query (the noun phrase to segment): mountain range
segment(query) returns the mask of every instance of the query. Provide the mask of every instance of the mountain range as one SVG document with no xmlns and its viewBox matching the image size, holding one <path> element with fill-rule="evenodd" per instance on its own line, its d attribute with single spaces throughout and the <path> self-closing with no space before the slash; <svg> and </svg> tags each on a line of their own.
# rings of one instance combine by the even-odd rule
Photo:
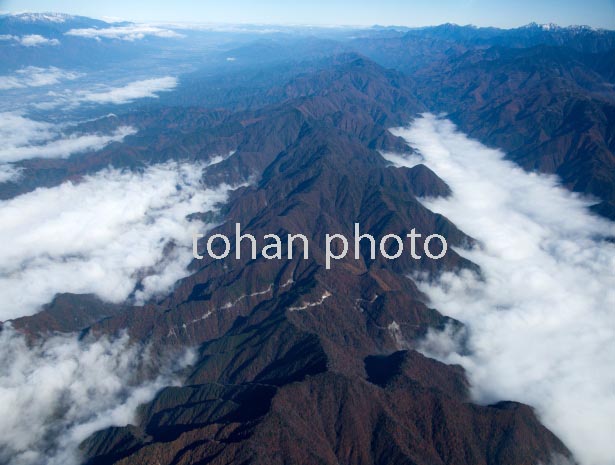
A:
<svg viewBox="0 0 615 465">
<path fill-rule="evenodd" d="M 564 28 L 534 24 L 509 30 L 447 24 L 428 28 L 379 28 L 332 31 L 284 29 L 268 34 L 157 27 L 174 32 L 132 40 L 108 36 L 93 40 L 68 31 L 134 27 L 131 23 L 111 24 L 78 16 L 24 15 L 0 17 L 0 33 L 9 36 L 39 35 L 60 45 L 25 47 L 11 40 L 0 41 L 1 70 L 7 75 L 24 66 L 55 67 L 90 74 L 95 67 L 114 69 L 124 64 L 145 69 L 158 59 L 165 70 L 180 62 L 188 63 L 175 89 L 142 101 L 73 109 L 79 121 L 63 130 L 63 135 L 107 134 L 121 127 L 134 127 L 135 133 L 102 147 L 56 158 L 36 157 L 13 162 L 21 177 L 0 184 L 0 198 L 7 202 L 41 190 L 79 182 L 110 167 L 139 173 L 153 165 L 180 161 L 206 164 L 203 186 L 233 185 L 227 201 L 213 212 L 195 212 L 195 217 L 212 226 L 208 234 L 225 234 L 234 245 L 235 222 L 254 235 L 300 233 L 307 235 L 311 248 L 308 260 L 298 253 L 290 260 L 251 259 L 246 245 L 241 260 L 193 260 L 171 290 L 138 303 L 130 299 L 117 303 L 94 293 L 59 293 L 36 313 L 4 322 L 34 344 L 56 333 L 96 339 L 127 334 L 131 342 L 147 347 L 156 368 L 190 348 L 195 349 L 195 362 L 180 371 L 180 383 L 165 387 L 139 406 L 134 423 L 104 428 L 89 435 L 78 447 L 83 464 L 390 464 L 521 465 L 576 462 L 570 447 L 545 426 L 533 407 L 509 399 L 487 404 L 476 401 L 464 368 L 427 357 L 420 347 L 428 333 L 452 328 L 462 336 L 467 330 L 463 322 L 447 316 L 445 308 L 433 308 L 418 282 L 420 275 L 433 280 L 448 272 L 482 272 L 462 250 L 479 245 L 476 239 L 422 201 L 453 196 L 449 184 L 425 164 L 398 168 L 381 154 L 422 155 L 388 129 L 406 125 L 423 113 L 444 114 L 463 132 L 490 147 L 496 147 L 523 170 L 557 176 L 566 188 L 591 199 L 593 214 L 615 221 L 615 32 L 584 27 Z M 367 245 L 362 246 L 359 261 L 349 256 L 325 270 L 324 233 L 333 232 L 352 237 L 355 222 L 379 241 L 386 234 L 406 235 L 413 228 L 420 233 L 445 235 L 451 248 L 442 260 L 370 259 Z M 142 380 L 157 375 L 151 367 L 139 375 Z M 176 244 L 170 243 L 165 253 L 171 255 Z"/>
</svg>

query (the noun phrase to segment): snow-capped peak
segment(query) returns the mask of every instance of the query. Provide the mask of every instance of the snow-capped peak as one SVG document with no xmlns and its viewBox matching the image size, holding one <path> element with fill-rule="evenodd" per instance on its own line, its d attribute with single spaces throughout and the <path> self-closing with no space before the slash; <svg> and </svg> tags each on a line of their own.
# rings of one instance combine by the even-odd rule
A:
<svg viewBox="0 0 615 465">
<path fill-rule="evenodd" d="M 579 25 L 561 26 L 555 23 L 547 23 L 539 24 L 535 22 L 532 22 L 524 26 L 521 28 L 532 29 L 540 29 L 544 31 L 551 31 L 549 32 L 558 31 L 580 32 L 589 31 L 601 31 L 601 29 L 585 25 Z"/>
<path fill-rule="evenodd" d="M 14 18 L 24 22 L 34 23 L 37 22 L 42 22 L 63 23 L 75 17 L 71 15 L 60 13 L 42 13 L 22 12 L 19 13 L 13 13 L 9 15 Z"/>
<path fill-rule="evenodd" d="M 559 28 L 561 27 L 554 23 L 548 23 L 544 24 L 541 24 L 540 27 L 543 30 L 547 31 L 561 29 Z"/>
</svg>

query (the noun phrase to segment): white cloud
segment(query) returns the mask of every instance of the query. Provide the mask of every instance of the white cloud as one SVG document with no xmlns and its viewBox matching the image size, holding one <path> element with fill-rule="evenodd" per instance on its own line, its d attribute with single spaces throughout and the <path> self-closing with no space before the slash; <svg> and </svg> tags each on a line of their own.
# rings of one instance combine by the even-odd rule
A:
<svg viewBox="0 0 615 465">
<path fill-rule="evenodd" d="M 8 151 L 13 148 L 17 148 L 50 140 L 57 136 L 57 132 L 51 124 L 26 118 L 17 113 L 8 112 L 0 113 L 0 159 L 9 158 Z"/>
<path fill-rule="evenodd" d="M 527 173 L 503 159 L 503 153 L 488 148 L 458 132 L 450 122 L 427 115 L 415 121 L 409 129 L 393 130 L 420 151 L 428 166 L 447 182 L 454 192 L 451 198 L 425 201 L 428 207 L 445 215 L 463 230 L 481 242 L 483 246 L 459 252 L 482 267 L 482 279 L 469 272 L 443 275 L 437 284 L 422 283 L 421 287 L 440 311 L 464 322 L 468 328 L 469 355 L 451 352 L 450 332 L 429 334 L 425 350 L 451 363 L 460 363 L 468 371 L 475 397 L 484 403 L 508 398 L 535 406 L 544 423 L 566 443 L 584 465 L 611 465 L 615 452 L 615 259 L 615 245 L 604 239 L 615 235 L 614 224 L 589 214 L 586 201 L 560 187 L 554 177 Z"/>
<path fill-rule="evenodd" d="M 134 128 L 127 126 L 121 126 L 112 133 L 107 135 L 94 134 L 76 135 L 70 135 L 64 138 L 50 141 L 42 145 L 31 145 L 12 148 L 7 151 L 0 150 L 0 160 L 7 161 L 14 161 L 35 158 L 66 158 L 73 154 L 88 151 L 96 151 L 101 149 L 110 143 L 122 141 L 125 137 L 137 133 Z"/>
<path fill-rule="evenodd" d="M 16 113 L 6 112 L 0 114 L 0 162 L 13 162 L 26 159 L 37 158 L 66 158 L 73 154 L 88 151 L 95 151 L 101 149 L 110 143 L 122 141 L 125 137 L 137 133 L 134 128 L 127 126 L 118 127 L 112 134 L 74 134 L 66 135 L 61 132 L 59 128 L 52 124 L 44 122 L 31 120 Z"/>
<path fill-rule="evenodd" d="M 28 47 L 32 47 L 44 45 L 49 45 L 56 46 L 60 44 L 59 40 L 55 39 L 49 39 L 44 37 L 40 35 L 30 35 L 22 36 L 19 41 L 21 45 Z"/>
<path fill-rule="evenodd" d="M 76 465 L 81 462 L 78 452 L 79 444 L 94 432 L 109 426 L 122 426 L 134 422 L 137 406 L 152 399 L 159 388 L 176 382 L 168 367 L 156 379 L 138 382 L 138 369 L 151 363 L 146 349 L 142 346 L 130 343 L 127 335 L 117 339 L 81 340 L 74 336 L 54 336 L 45 341 L 28 344 L 23 336 L 14 331 L 10 326 L 5 326 L 0 335 L 0 407 L 0 462 L 15 465 Z M 193 361 L 194 355 L 188 352 L 176 361 L 175 370 L 182 368 Z"/>
<path fill-rule="evenodd" d="M 205 188 L 201 182 L 203 165 L 170 163 L 151 167 L 140 173 L 126 172 L 110 169 L 86 177 L 78 184 L 67 182 L 54 188 L 42 188 L 0 203 L 0 320 L 36 313 L 41 305 L 51 300 L 57 292 L 94 293 L 107 301 L 120 302 L 128 298 L 139 282 L 142 286 L 135 296 L 136 304 L 160 292 L 167 292 L 176 281 L 187 274 L 186 268 L 192 259 L 191 245 L 192 233 L 206 231 L 207 227 L 199 221 L 189 221 L 186 217 L 191 213 L 215 210 L 218 204 L 225 201 L 230 187 Z"/>
<path fill-rule="evenodd" d="M 81 74 L 64 70 L 54 67 L 43 68 L 30 66 L 21 69 L 10 75 L 0 76 L 0 90 L 5 90 L 17 88 L 38 87 L 53 85 L 65 80 L 74 80 L 81 76 Z"/>
<path fill-rule="evenodd" d="M 166 77 L 149 79 L 131 82 L 124 86 L 106 89 L 100 92 L 94 91 L 81 91 L 77 93 L 76 98 L 77 102 L 86 102 L 102 104 L 110 103 L 113 104 L 122 104 L 129 103 L 137 99 L 146 98 L 158 98 L 157 93 L 162 92 L 169 91 L 175 88 L 177 84 L 177 78 L 168 76 Z"/>
<path fill-rule="evenodd" d="M 160 22 L 155 24 L 159 27 L 168 27 L 174 29 L 186 31 L 191 30 L 236 33 L 261 34 L 268 34 L 296 32 L 299 30 L 311 32 L 315 27 L 301 25 L 295 26 L 290 25 L 286 26 L 273 26 L 269 24 L 236 24 L 189 22 Z M 315 29 L 326 29 L 330 26 L 319 26 Z M 345 27 L 343 26 L 332 26 L 335 27 Z"/>
<path fill-rule="evenodd" d="M 23 46 L 28 47 L 34 47 L 46 45 L 52 46 L 56 46 L 60 44 L 60 41 L 57 39 L 50 39 L 37 34 L 20 36 L 12 35 L 5 35 L 0 35 L 0 40 L 5 41 L 13 41 Z"/>
<path fill-rule="evenodd" d="M 177 78 L 170 76 L 134 81 L 119 87 L 101 86 L 96 89 L 74 91 L 66 91 L 62 93 L 54 92 L 48 92 L 48 96 L 53 98 L 51 100 L 34 104 L 33 106 L 39 109 L 48 110 L 56 108 L 60 106 L 68 108 L 73 108 L 83 104 L 126 104 L 142 98 L 158 98 L 157 93 L 171 91 L 176 87 L 178 82 Z"/>
<path fill-rule="evenodd" d="M 22 174 L 22 170 L 9 164 L 0 164 L 0 184 L 10 182 L 16 182 L 21 178 Z"/>
<path fill-rule="evenodd" d="M 184 36 L 170 29 L 164 29 L 154 26 L 143 24 L 134 24 L 127 26 L 117 26 L 99 29 L 94 28 L 76 29 L 72 29 L 65 33 L 67 35 L 95 39 L 99 40 L 103 38 L 108 39 L 114 39 L 130 41 L 140 40 L 148 36 L 166 38 L 179 38 Z"/>
</svg>

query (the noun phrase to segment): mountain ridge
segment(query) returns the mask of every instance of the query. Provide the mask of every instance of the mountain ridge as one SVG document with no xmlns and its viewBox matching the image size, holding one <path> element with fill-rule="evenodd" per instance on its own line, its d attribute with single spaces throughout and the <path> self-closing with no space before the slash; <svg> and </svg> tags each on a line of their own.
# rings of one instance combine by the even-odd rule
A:
<svg viewBox="0 0 615 465">
<path fill-rule="evenodd" d="M 264 234 L 306 233 L 311 251 L 307 261 L 297 249 L 292 260 L 251 259 L 245 242 L 239 260 L 194 260 L 171 292 L 152 298 L 142 306 L 108 304 L 91 295 L 59 294 L 39 314 L 10 321 L 10 325 L 33 342 L 54 333 L 78 334 L 81 339 L 124 335 L 148 348 L 154 362 L 170 359 L 187 348 L 196 348 L 196 362 L 181 373 L 182 383 L 164 389 L 140 407 L 134 424 L 97 431 L 80 445 L 85 463 L 330 463 L 511 464 L 546 463 L 556 455 L 573 462 L 572 454 L 527 405 L 505 401 L 490 405 L 473 404 L 464 369 L 427 358 L 416 351 L 427 332 L 448 329 L 459 334 L 463 345 L 464 325 L 433 308 L 414 280 L 418 274 L 434 280 L 446 271 L 482 271 L 459 250 L 477 242 L 445 217 L 427 208 L 420 198 L 451 196 L 451 187 L 426 165 L 395 169 L 379 152 L 419 155 L 389 128 L 406 125 L 424 111 L 446 111 L 463 132 L 506 151 L 508 158 L 528 170 L 559 174 L 568 188 L 602 199 L 595 211 L 612 218 L 615 187 L 613 149 L 613 93 L 608 84 L 614 70 L 602 59 L 612 54 L 611 39 L 583 30 L 591 39 L 568 46 L 558 37 L 551 43 L 533 44 L 553 32 L 532 26 L 540 36 L 492 37 L 492 32 L 445 25 L 422 36 L 416 31 L 348 39 L 332 56 L 317 47 L 333 42 L 310 42 L 304 62 L 286 53 L 269 58 L 258 83 L 243 87 L 241 63 L 225 61 L 215 79 L 196 73 L 190 84 L 147 106 L 129 106 L 119 114 L 85 122 L 76 129 L 99 134 L 124 123 L 140 130 L 120 143 L 63 159 L 31 159 L 17 164 L 24 169 L 20 182 L 0 184 L 0 197 L 4 199 L 82 179 L 109 166 L 137 171 L 151 165 L 178 160 L 212 164 L 202 177 L 205 187 L 224 183 L 237 186 L 216 215 L 196 213 L 194 217 L 216 225 L 208 234 L 223 233 L 234 246 L 235 223 L 256 236 L 260 248 Z M 412 227 L 424 235 L 436 233 L 445 236 L 451 247 L 442 260 L 370 259 L 368 247 L 361 247 L 359 260 L 350 255 L 325 270 L 324 232 L 352 235 L 355 221 L 378 240 L 390 232 L 404 237 Z M 214 88 L 226 96 L 218 101 L 200 89 L 230 70 L 230 84 Z M 250 44 L 243 51 L 290 50 L 276 41 L 272 47 Z M 346 50 L 366 44 L 365 55 Z M 143 379 L 153 374 L 144 368 Z"/>
</svg>

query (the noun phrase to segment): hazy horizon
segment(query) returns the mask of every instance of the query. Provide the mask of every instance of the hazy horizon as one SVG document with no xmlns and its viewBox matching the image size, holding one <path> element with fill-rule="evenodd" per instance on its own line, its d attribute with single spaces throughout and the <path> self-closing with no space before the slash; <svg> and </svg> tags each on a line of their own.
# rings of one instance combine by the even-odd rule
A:
<svg viewBox="0 0 615 465">
<path fill-rule="evenodd" d="M 50 3 L 39 0 L 5 0 L 0 2 L 0 13 L 11 14 L 26 12 L 51 12 L 85 16 L 109 21 L 125 21 L 159 23 L 211 24 L 255 24 L 289 26 L 375 26 L 422 27 L 450 23 L 483 27 L 515 28 L 534 22 L 540 24 L 553 23 L 563 27 L 574 25 L 585 25 L 596 28 L 615 29 L 615 0 L 593 0 L 590 5 L 572 1 L 555 2 L 551 1 L 533 2 L 526 0 L 514 3 L 505 1 L 487 2 L 481 0 L 447 1 L 436 4 L 424 1 L 408 3 L 397 0 L 385 0 L 376 7 L 367 1 L 349 2 L 345 0 L 321 1 L 312 2 L 308 5 L 271 0 L 254 5 L 245 0 L 234 0 L 224 3 L 179 1 L 171 5 L 159 1 L 149 2 L 123 2 L 111 0 L 102 4 L 83 3 L 73 0 L 55 1 L 50 9 Z"/>
</svg>

